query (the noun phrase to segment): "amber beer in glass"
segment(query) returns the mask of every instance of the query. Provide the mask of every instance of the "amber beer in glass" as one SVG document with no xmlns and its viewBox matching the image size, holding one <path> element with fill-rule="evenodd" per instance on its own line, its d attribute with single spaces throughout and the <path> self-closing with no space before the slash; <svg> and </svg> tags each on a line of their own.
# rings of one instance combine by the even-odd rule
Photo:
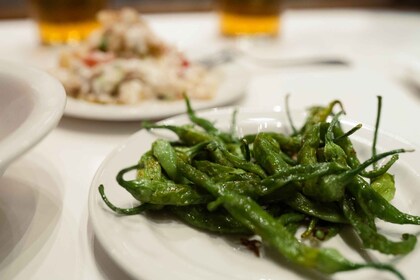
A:
<svg viewBox="0 0 420 280">
<path fill-rule="evenodd" d="M 87 37 L 92 30 L 98 26 L 96 19 L 96 14 L 102 9 L 106 8 L 106 0 L 29 0 L 31 14 L 38 24 L 39 33 L 41 42 L 48 45 L 53 44 L 59 44 L 79 41 Z"/>
<path fill-rule="evenodd" d="M 227 36 L 250 35 L 256 35 L 277 36 L 280 31 L 280 26 L 281 0 L 218 0 L 218 8 L 220 20 L 220 29 L 222 34 Z"/>
</svg>

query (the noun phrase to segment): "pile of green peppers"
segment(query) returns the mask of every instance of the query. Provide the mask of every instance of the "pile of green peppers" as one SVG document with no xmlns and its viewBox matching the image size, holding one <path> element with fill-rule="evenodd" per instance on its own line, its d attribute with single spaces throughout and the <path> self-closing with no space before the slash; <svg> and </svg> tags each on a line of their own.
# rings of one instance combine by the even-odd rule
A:
<svg viewBox="0 0 420 280">
<path fill-rule="evenodd" d="M 326 106 L 318 106 L 309 108 L 305 124 L 299 129 L 295 128 L 290 118 L 290 126 L 294 132 L 289 135 L 278 132 L 264 132 L 239 138 L 232 132 L 219 131 L 212 122 L 197 115 L 186 98 L 187 113 L 192 124 L 179 126 L 143 123 L 145 129 L 166 129 L 175 133 L 179 139 L 175 142 L 162 139 L 156 140 L 136 165 L 121 170 L 116 177 L 117 182 L 140 202 L 139 206 L 127 209 L 120 208 L 112 204 L 105 195 L 103 185 L 99 186 L 99 191 L 105 203 L 118 214 L 127 215 L 139 214 L 145 211 L 167 211 L 192 227 L 218 234 L 259 235 L 264 244 L 273 248 L 292 263 L 327 274 L 369 267 L 389 271 L 404 280 L 404 276 L 390 264 L 373 262 L 355 263 L 347 259 L 335 249 L 309 245 L 316 241 L 324 241 L 336 235 L 345 227 L 351 227 L 360 239 L 365 248 L 373 249 L 385 254 L 402 255 L 412 251 L 416 243 L 416 236 L 404 233 L 399 241 L 392 241 L 377 231 L 375 220 L 379 219 L 396 224 L 420 224 L 420 217 L 403 213 L 389 203 L 395 192 L 394 176 L 389 173 L 389 169 L 398 159 L 398 155 L 408 150 L 398 149 L 378 154 L 376 147 L 382 100 L 378 96 L 378 111 L 372 149 L 372 157 L 364 162 L 359 160 L 349 136 L 357 131 L 361 124 L 346 132 L 343 130 L 339 120 L 343 111 L 341 102 L 335 100 Z M 135 180 L 125 180 L 123 176 L 134 169 L 138 173 Z M 379 167 L 378 160 L 390 157 L 386 163 Z M 298 235 L 297 230 L 304 228 L 303 233 Z M 312 242 L 300 242 L 305 239 Z M 235 124 L 235 113 L 232 118 Z"/>
</svg>

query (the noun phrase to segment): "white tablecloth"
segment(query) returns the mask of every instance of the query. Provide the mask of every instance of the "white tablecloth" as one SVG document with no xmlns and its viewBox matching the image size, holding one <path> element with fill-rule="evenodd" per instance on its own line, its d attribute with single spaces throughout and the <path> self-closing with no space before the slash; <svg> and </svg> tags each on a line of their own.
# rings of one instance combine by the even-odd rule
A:
<svg viewBox="0 0 420 280">
<path fill-rule="evenodd" d="M 63 117 L 57 128 L 32 150 L 11 165 L 0 180 L 0 279 L 128 279 L 128 275 L 118 268 L 96 239 L 90 223 L 87 205 L 90 183 L 98 167 L 107 155 L 124 140 L 139 129 L 139 122 L 100 122 Z M 272 46 L 252 49 L 256 55 L 286 57 L 333 54 L 348 59 L 351 63 L 351 67 L 320 67 L 266 68 L 248 65 L 248 69 L 253 75 L 248 84 L 246 95 L 236 104 L 251 107 L 271 107 L 277 103 L 281 104 L 285 91 L 292 94 L 292 107 L 300 107 L 337 98 L 343 99 L 349 116 L 356 118 L 361 114 L 361 121 L 373 124 L 376 110 L 376 95 L 384 95 L 384 112 L 382 128 L 419 145 L 420 141 L 420 92 L 403 81 L 400 74 L 400 62 L 406 59 L 420 59 L 420 13 L 360 10 L 307 10 L 285 12 L 282 21 L 282 37 Z M 187 14 L 148 15 L 147 19 L 160 36 L 184 49 L 220 48 L 233 42 L 219 37 L 216 15 L 210 13 Z M 0 59 L 19 61 L 38 66 L 52 62 L 44 59 L 44 50 L 37 46 L 36 29 L 32 21 L 26 20 L 13 21 L 0 21 Z"/>
</svg>

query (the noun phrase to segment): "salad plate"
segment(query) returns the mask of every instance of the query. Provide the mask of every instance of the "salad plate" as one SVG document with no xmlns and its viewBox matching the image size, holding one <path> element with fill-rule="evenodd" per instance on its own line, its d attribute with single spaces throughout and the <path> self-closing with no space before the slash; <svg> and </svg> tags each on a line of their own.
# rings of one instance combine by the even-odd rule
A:
<svg viewBox="0 0 420 280">
<path fill-rule="evenodd" d="M 136 206 L 138 202 L 116 183 L 115 176 L 120 170 L 137 163 L 141 155 L 150 149 L 153 141 L 159 138 L 177 139 L 169 132 L 140 130 L 110 154 L 101 165 L 92 182 L 89 197 L 89 213 L 95 234 L 99 241 L 113 260 L 134 278 L 146 280 L 157 279 L 201 279 L 205 280 L 282 279 L 395 279 L 394 275 L 369 269 L 334 274 L 330 278 L 312 271 L 296 267 L 268 249 L 263 250 L 261 257 L 257 257 L 250 251 L 244 248 L 236 237 L 228 238 L 203 232 L 163 216 L 138 215 L 130 216 L 120 216 L 108 209 L 98 191 L 98 186 L 103 183 L 108 198 L 117 206 L 125 208 Z M 395 174 L 397 191 L 392 203 L 401 210 L 413 214 L 420 214 L 420 174 L 414 167 L 420 165 L 420 161 L 417 153 L 405 153 L 390 171 Z M 391 263 L 409 279 L 415 279 L 417 275 L 417 261 L 420 257 L 420 252 L 418 248 L 406 256 L 397 258 L 383 255 L 369 250 L 363 251 L 357 248 L 358 244 L 354 236 L 345 236 L 340 235 L 326 242 L 323 246 L 336 248 L 349 260 L 363 262 L 371 260 Z M 237 114 L 235 130 L 238 136 L 263 131 L 278 131 L 290 133 L 286 112 L 276 109 L 264 112 L 240 107 Z M 365 159 L 370 158 L 373 127 L 365 126 L 351 137 L 360 158 Z M 214 122 L 219 129 L 230 131 L 233 108 L 223 108 L 198 112 L 199 115 Z M 415 148 L 412 144 L 385 132 L 380 132 L 377 146 L 378 152 L 398 148 Z M 397 236 L 403 232 L 419 234 L 419 226 L 398 226 L 378 222 L 378 227 L 382 233 L 392 236 Z M 187 115 L 179 115 L 163 121 L 161 123 L 178 125 L 189 122 Z M 295 124 L 303 123 L 305 115 L 303 111 L 294 111 L 292 114 Z M 358 123 L 346 118 L 341 118 L 342 126 L 347 130 Z"/>
<path fill-rule="evenodd" d="M 97 16 L 100 26 L 85 40 L 76 45 L 64 49 L 57 58 L 58 65 L 54 71 L 56 76 L 64 85 L 67 95 L 76 99 L 69 98 L 69 102 L 65 111 L 65 115 L 75 117 L 99 120 L 125 120 L 160 119 L 183 112 L 183 94 L 188 95 L 194 104 L 195 108 L 205 108 L 226 105 L 233 102 L 243 94 L 246 78 L 243 70 L 234 63 L 224 64 L 210 67 L 202 62 L 191 59 L 191 53 L 182 51 L 177 47 L 161 39 L 149 26 L 146 20 L 143 20 L 136 10 L 131 8 L 123 8 L 119 10 L 107 10 L 99 12 Z"/>
<path fill-rule="evenodd" d="M 65 116 L 86 119 L 114 121 L 131 121 L 151 119 L 160 119 L 179 114 L 184 112 L 185 103 L 183 99 L 171 101 L 155 100 L 147 100 L 135 105 L 97 104 L 69 97 L 67 103 L 64 113 Z M 231 104 L 239 99 L 245 94 L 246 81 L 247 72 L 236 63 L 230 63 L 216 67 L 215 72 L 216 70 L 219 77 L 219 82 L 213 97 L 206 99 L 190 99 L 194 108 L 199 109 L 218 107 Z"/>
</svg>

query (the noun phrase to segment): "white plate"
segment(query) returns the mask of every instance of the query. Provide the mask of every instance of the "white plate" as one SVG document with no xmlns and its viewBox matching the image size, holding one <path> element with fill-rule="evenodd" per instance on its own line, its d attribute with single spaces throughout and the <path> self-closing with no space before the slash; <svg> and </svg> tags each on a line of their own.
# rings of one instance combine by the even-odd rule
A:
<svg viewBox="0 0 420 280">
<path fill-rule="evenodd" d="M 132 136 L 122 145 L 109 155 L 99 169 L 92 183 L 89 199 L 89 214 L 97 237 L 105 249 L 115 261 L 133 277 L 144 280 L 165 279 L 181 280 L 196 279 L 204 280 L 265 279 L 281 279 L 324 278 L 303 269 L 290 265 L 273 253 L 266 253 L 262 258 L 256 258 L 252 253 L 243 249 L 236 240 L 205 233 L 162 217 L 158 219 L 142 215 L 128 216 L 118 216 L 108 209 L 99 196 L 97 187 L 104 183 L 107 196 L 115 204 L 122 207 L 131 207 L 138 204 L 127 192 L 116 184 L 115 175 L 123 168 L 135 164 L 143 153 L 150 149 L 151 143 L 159 136 L 172 134 L 162 133 L 157 134 L 141 130 Z M 398 163 L 393 167 L 392 172 L 396 175 L 397 193 L 393 203 L 403 211 L 420 214 L 420 176 L 415 167 L 420 165 L 418 153 L 402 154 Z M 239 111 L 237 121 L 238 135 L 265 130 L 272 131 L 283 131 L 287 129 L 287 122 L 284 112 L 257 112 L 243 109 Z M 408 279 L 415 279 L 417 275 L 417 261 L 420 257 L 420 250 L 416 250 L 400 260 L 390 258 L 371 251 L 364 253 L 370 257 L 382 261 L 393 261 Z M 396 279 L 392 274 L 366 269 L 357 271 L 335 274 L 333 279 L 379 279 Z M 372 129 L 366 126 L 352 137 L 361 159 L 369 157 Z M 214 121 L 221 129 L 229 129 L 232 108 L 210 110 L 200 114 Z M 379 151 L 402 147 L 409 148 L 413 146 L 386 133 L 381 133 L 378 145 Z M 338 248 L 344 256 L 354 261 L 364 261 L 355 250 L 349 248 L 339 236 L 326 243 L 328 246 Z M 379 222 L 379 229 L 389 234 L 408 232 L 418 233 L 420 228 L 415 226 L 396 226 Z M 167 120 L 164 122 L 179 124 L 189 122 L 184 114 Z M 346 130 L 356 123 L 347 120 L 343 121 Z M 295 114 L 295 119 L 303 120 L 303 113 Z"/>
<path fill-rule="evenodd" d="M 31 148 L 50 132 L 57 124 L 63 113 L 66 98 L 63 86 L 54 78 L 42 71 L 17 63 L 0 61 L 0 176 L 11 162 Z"/>
<path fill-rule="evenodd" d="M 184 100 L 170 101 L 162 101 L 156 100 L 143 102 L 137 105 L 106 105 L 91 103 L 73 98 L 69 98 L 65 110 L 64 115 L 73 117 L 89 119 L 115 121 L 119 121 L 153 119 L 161 119 L 185 112 L 185 104 Z M 245 92 L 247 78 L 247 74 L 245 70 L 240 68 L 239 64 L 231 63 L 219 67 L 215 70 L 220 71 L 221 80 L 214 97 L 208 100 L 190 100 L 195 109 L 201 109 L 221 106 L 230 104 L 239 99 Z"/>
</svg>

